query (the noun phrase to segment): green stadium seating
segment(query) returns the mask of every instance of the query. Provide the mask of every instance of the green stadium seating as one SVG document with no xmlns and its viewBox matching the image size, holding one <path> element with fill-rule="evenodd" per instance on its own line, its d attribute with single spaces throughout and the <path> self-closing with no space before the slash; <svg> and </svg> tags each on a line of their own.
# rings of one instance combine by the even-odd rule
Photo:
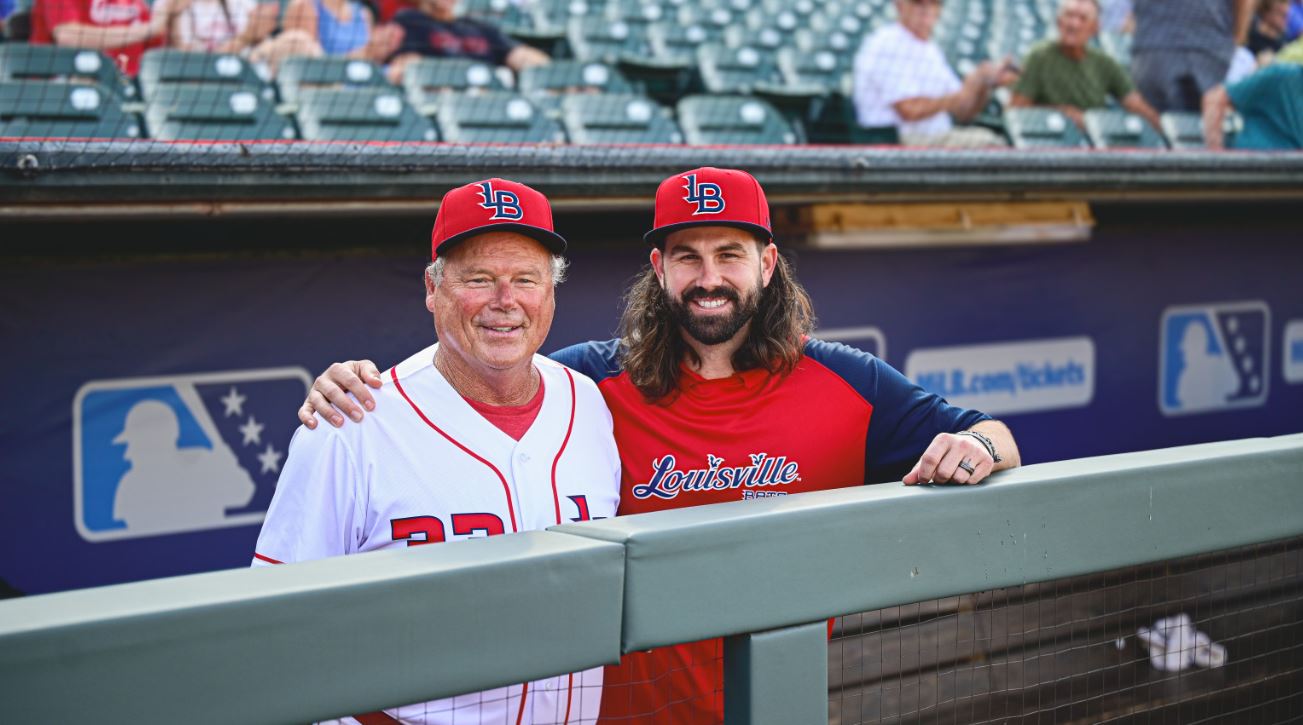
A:
<svg viewBox="0 0 1303 725">
<path fill-rule="evenodd" d="M 491 23 L 505 32 L 527 31 L 532 25 L 532 19 L 519 3 L 508 0 L 459 0 L 457 12 L 462 15 Z"/>
<path fill-rule="evenodd" d="M 649 29 L 648 38 L 653 58 L 660 60 L 679 60 L 695 66 L 697 62 L 697 49 L 705 44 L 722 41 L 724 27 L 695 23 L 681 25 L 670 21 L 652 24 Z"/>
<path fill-rule="evenodd" d="M 135 116 L 122 111 L 118 95 L 96 84 L 74 84 L 33 80 L 0 82 L 0 137 L 55 138 L 138 138 L 142 136 L 141 125 Z"/>
<path fill-rule="evenodd" d="M 687 143 L 693 145 L 780 145 L 797 143 L 797 135 L 785 118 L 774 108 L 763 101 L 745 96 L 695 95 L 682 99 L 677 106 L 678 119 Z"/>
<path fill-rule="evenodd" d="M 129 79 L 120 73 L 116 65 L 104 54 L 98 51 L 49 45 L 37 45 L 22 43 L 0 43 L 0 81 L 39 80 L 93 83 L 127 101 L 134 100 L 137 96 L 136 88 Z"/>
<path fill-rule="evenodd" d="M 550 116 L 559 116 L 561 101 L 564 95 L 572 93 L 629 93 L 633 90 L 627 80 L 614 68 L 603 63 L 560 60 L 544 65 L 525 68 L 518 74 L 518 90 L 527 96 L 541 111 Z"/>
<path fill-rule="evenodd" d="M 1090 147 L 1090 143 L 1086 136 L 1071 119 L 1056 110 L 1043 108 L 1009 108 L 1004 111 L 1004 122 L 1012 143 L 1018 149 Z"/>
<path fill-rule="evenodd" d="M 1181 150 L 1202 149 L 1206 146 L 1204 137 L 1202 117 L 1199 112 L 1165 112 L 1159 117 L 1163 132 L 1171 148 Z M 1234 137 L 1239 131 L 1242 125 L 1242 118 L 1232 113 L 1227 115 L 1223 127 L 1225 143 L 1228 147 L 1232 145 Z"/>
<path fill-rule="evenodd" d="M 1120 109 L 1093 109 L 1085 112 L 1085 121 L 1087 132 L 1094 146 L 1101 149 L 1118 148 L 1133 148 L 1166 149 L 1166 143 L 1161 133 L 1141 117 Z"/>
<path fill-rule="evenodd" d="M 295 138 L 293 126 L 287 119 L 275 113 L 271 103 L 254 90 L 217 84 L 166 84 L 158 86 L 148 101 L 145 110 L 146 124 L 152 137 L 164 140 L 195 140 L 218 141 L 254 140 L 286 140 Z"/>
<path fill-rule="evenodd" d="M 723 4 L 717 5 L 706 5 L 686 4 L 679 7 L 675 15 L 678 25 L 686 28 L 695 25 L 700 25 L 711 29 L 718 35 L 722 35 L 725 29 L 741 20 L 739 13 Z"/>
<path fill-rule="evenodd" d="M 830 92 L 840 92 L 849 94 L 850 55 L 829 50 L 803 51 L 794 47 L 784 47 L 779 50 L 777 56 L 777 65 L 783 81 L 791 85 L 805 87 L 818 87 Z"/>
<path fill-rule="evenodd" d="M 635 143 L 677 144 L 684 142 L 682 134 L 666 109 L 646 97 L 628 94 L 568 95 L 561 104 L 562 119 L 571 142 L 578 144 L 612 144 Z"/>
<path fill-rule="evenodd" d="M 503 91 L 505 86 L 493 67 L 480 61 L 462 58 L 424 58 L 405 66 L 402 80 L 408 101 L 423 115 L 436 114 L 439 100 L 445 91 L 472 92 Z"/>
<path fill-rule="evenodd" d="M 438 136 L 430 120 L 420 115 L 406 102 L 398 89 L 386 87 L 332 89 L 316 88 L 305 89 L 301 93 L 296 117 L 303 138 L 307 140 L 344 140 L 398 142 L 411 141 L 438 141 Z"/>
<path fill-rule="evenodd" d="M 702 81 L 707 92 L 719 94 L 748 93 L 761 84 L 782 84 L 774 53 L 753 46 L 731 47 L 720 44 L 707 44 L 698 48 L 698 63 Z"/>
<path fill-rule="evenodd" d="M 475 94 L 445 92 L 438 103 L 439 109 L 436 120 L 441 137 L 447 142 L 548 143 L 562 142 L 566 139 L 559 122 L 546 116 L 522 95 L 503 92 L 490 92 Z"/>
<path fill-rule="evenodd" d="M 383 70 L 378 66 L 367 61 L 337 57 L 312 58 L 308 57 L 290 57 L 280 64 L 276 80 L 283 103 L 294 105 L 298 103 L 300 94 L 304 91 L 316 87 L 340 88 L 349 87 L 388 87 Z"/>
<path fill-rule="evenodd" d="M 606 5 L 605 16 L 608 20 L 625 22 L 630 25 L 639 25 L 644 32 L 653 24 L 666 19 L 666 8 L 659 3 L 640 0 L 613 0 Z"/>
<path fill-rule="evenodd" d="M 585 62 L 600 62 L 615 65 L 624 57 L 635 58 L 645 57 L 650 53 L 647 38 L 647 25 L 638 23 L 629 23 L 623 20 L 594 15 L 571 18 L 566 35 L 570 50 L 575 59 Z"/>
<path fill-rule="evenodd" d="M 251 91 L 268 101 L 275 100 L 274 89 L 264 81 L 246 59 L 236 54 L 225 54 L 190 52 L 171 49 L 155 49 L 146 52 L 142 58 L 138 78 L 144 100 L 152 104 L 153 96 L 164 86 L 178 84 L 199 84 Z"/>
</svg>

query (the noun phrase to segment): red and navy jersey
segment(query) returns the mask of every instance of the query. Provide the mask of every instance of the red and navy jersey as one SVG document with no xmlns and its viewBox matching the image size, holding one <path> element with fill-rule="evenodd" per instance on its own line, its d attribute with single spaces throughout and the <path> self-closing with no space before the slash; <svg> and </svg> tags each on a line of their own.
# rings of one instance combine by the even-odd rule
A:
<svg viewBox="0 0 1303 725">
<path fill-rule="evenodd" d="M 683 367 L 677 394 L 664 401 L 648 402 L 620 367 L 618 340 L 577 344 L 550 357 L 594 379 L 611 411 L 622 468 L 619 515 L 828 489 L 899 479 L 910 469 L 938 433 L 962 431 L 990 417 L 979 412 L 958 408 L 919 387 L 877 357 L 841 344 L 809 340 L 794 371 L 785 377 L 754 369 L 710 381 Z M 601 719 L 623 722 L 722 722 L 721 641 L 710 640 L 624 656 L 620 666 L 607 669 Z"/>
</svg>

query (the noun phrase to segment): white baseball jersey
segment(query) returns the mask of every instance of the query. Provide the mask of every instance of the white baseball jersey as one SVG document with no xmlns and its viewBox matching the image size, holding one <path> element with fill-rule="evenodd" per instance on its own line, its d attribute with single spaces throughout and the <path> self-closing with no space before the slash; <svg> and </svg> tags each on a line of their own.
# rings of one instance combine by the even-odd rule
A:
<svg viewBox="0 0 1303 725">
<path fill-rule="evenodd" d="M 433 365 L 436 344 L 383 373 L 384 387 L 375 392 L 377 407 L 361 424 L 297 430 L 257 543 L 254 565 L 294 562 L 369 551 L 545 528 L 559 523 L 614 516 L 619 498 L 620 464 L 612 433 L 612 418 L 593 381 L 542 356 L 533 358 L 543 382 L 543 402 L 534 422 L 518 442 L 476 412 Z M 602 668 L 389 710 L 387 714 L 407 723 L 593 723 L 599 710 Z"/>
</svg>

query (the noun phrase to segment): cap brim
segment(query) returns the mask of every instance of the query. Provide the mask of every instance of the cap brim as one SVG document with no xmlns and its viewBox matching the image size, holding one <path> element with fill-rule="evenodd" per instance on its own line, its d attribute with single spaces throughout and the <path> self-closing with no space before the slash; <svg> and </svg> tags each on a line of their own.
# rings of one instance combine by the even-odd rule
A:
<svg viewBox="0 0 1303 725">
<path fill-rule="evenodd" d="M 477 227 L 449 237 L 440 242 L 436 250 L 437 255 L 443 255 L 454 246 L 474 236 L 495 231 L 504 231 L 518 233 L 536 240 L 553 253 L 564 253 L 567 248 L 567 242 L 563 237 L 552 231 L 536 226 L 512 222 L 504 222 Z"/>
<path fill-rule="evenodd" d="M 748 222 L 724 220 L 698 220 L 677 223 L 668 225 L 651 230 L 644 235 L 644 241 L 648 244 L 655 246 L 660 246 L 666 236 L 676 231 L 687 228 L 703 226 L 725 226 L 743 229 L 759 235 L 764 241 L 769 242 L 773 241 L 772 231 L 760 225 Z"/>
</svg>

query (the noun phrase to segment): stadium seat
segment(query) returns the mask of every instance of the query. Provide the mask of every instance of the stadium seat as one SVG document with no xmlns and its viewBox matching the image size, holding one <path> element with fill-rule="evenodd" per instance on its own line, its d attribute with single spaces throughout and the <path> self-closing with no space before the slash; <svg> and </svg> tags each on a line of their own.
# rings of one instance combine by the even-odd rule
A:
<svg viewBox="0 0 1303 725">
<path fill-rule="evenodd" d="M 509 34 L 518 31 L 527 31 L 532 25 L 532 19 L 522 7 L 522 3 L 505 0 L 460 0 L 456 11 L 461 15 L 488 22 Z"/>
<path fill-rule="evenodd" d="M 436 113 L 439 100 L 445 91 L 470 92 L 505 91 L 505 85 L 491 66 L 480 61 L 461 58 L 424 58 L 405 66 L 403 74 L 403 86 L 409 103 L 423 115 L 432 115 Z"/>
<path fill-rule="evenodd" d="M 168 84 L 159 86 L 149 99 L 145 109 L 146 125 L 152 137 L 164 140 L 201 140 L 222 141 L 245 140 L 283 140 L 295 138 L 294 130 L 289 120 L 273 112 L 272 103 L 251 89 L 211 84 Z"/>
<path fill-rule="evenodd" d="M 367 61 L 337 57 L 312 58 L 308 57 L 290 57 L 281 64 L 276 78 L 282 102 L 292 105 L 298 104 L 301 92 L 314 87 L 385 87 L 389 86 L 380 67 Z"/>
<path fill-rule="evenodd" d="M 641 31 L 647 31 L 651 25 L 666 19 L 666 8 L 657 2 L 646 2 L 642 0 L 611 0 L 606 6 L 605 15 L 608 20 L 624 22 L 630 25 L 641 26 Z"/>
<path fill-rule="evenodd" d="M 564 133 L 558 121 L 547 117 L 523 96 L 514 93 L 498 92 L 475 94 L 445 92 L 438 103 L 439 109 L 436 119 L 441 138 L 451 142 L 549 143 L 565 141 Z"/>
<path fill-rule="evenodd" d="M 364 88 L 311 88 L 302 90 L 296 116 L 302 136 L 306 140 L 400 141 L 437 141 L 438 136 L 430 120 L 420 115 L 406 102 L 398 89 L 387 87 Z"/>
<path fill-rule="evenodd" d="M 518 77 L 518 90 L 530 98 L 543 113 L 552 116 L 559 115 L 561 101 L 564 95 L 572 93 L 629 93 L 633 90 L 626 79 L 612 67 L 603 63 L 560 60 L 545 65 L 528 67 L 522 70 Z"/>
<path fill-rule="evenodd" d="M 665 108 L 643 96 L 625 94 L 570 95 L 562 101 L 562 119 L 571 142 L 578 144 L 597 144 L 642 143 L 683 144 L 683 136 Z"/>
<path fill-rule="evenodd" d="M 761 84 L 777 85 L 782 83 L 774 53 L 752 46 L 732 48 L 721 44 L 707 44 L 698 48 L 698 61 L 702 82 L 707 92 L 719 94 L 748 93 Z"/>
<path fill-rule="evenodd" d="M 100 51 L 47 45 L 35 45 L 23 43 L 0 43 L 0 82 L 27 80 L 67 81 L 92 83 L 128 102 L 137 98 L 137 91 L 132 82 L 120 73 L 116 65 Z"/>
<path fill-rule="evenodd" d="M 1199 112 L 1165 112 L 1160 117 L 1160 122 L 1168 143 L 1172 149 L 1181 150 L 1201 149 L 1205 147 L 1202 117 Z M 1233 138 L 1241 128 L 1242 120 L 1237 114 L 1229 113 L 1223 125 L 1225 145 L 1229 147 L 1233 144 Z"/>
<path fill-rule="evenodd" d="M 259 95 L 263 100 L 273 101 L 275 97 L 274 89 L 262 79 L 247 60 L 236 54 L 203 53 L 182 51 L 171 49 L 155 49 L 146 52 L 142 58 L 138 78 L 144 100 L 152 104 L 154 95 L 164 86 L 178 84 L 199 84 L 251 91 Z"/>
<path fill-rule="evenodd" d="M 649 55 L 646 25 L 592 15 L 571 19 L 567 29 L 567 38 L 571 52 L 575 59 L 584 62 L 601 62 L 614 65 L 625 57 L 640 58 Z"/>
<path fill-rule="evenodd" d="M 660 60 L 677 60 L 695 66 L 697 62 L 697 49 L 705 44 L 722 41 L 724 27 L 697 23 L 682 25 L 671 22 L 654 23 L 649 29 L 648 38 L 653 58 Z"/>
<path fill-rule="evenodd" d="M 850 93 L 849 74 L 850 55 L 829 50 L 803 51 L 793 47 L 784 47 L 779 50 L 777 56 L 777 65 L 783 81 L 788 84 L 805 87 L 811 86 L 818 87 L 830 92 Z"/>
<path fill-rule="evenodd" d="M 1120 109 L 1093 109 L 1085 112 L 1085 121 L 1087 132 L 1094 146 L 1101 149 L 1118 148 L 1133 148 L 1166 149 L 1166 144 L 1161 133 L 1141 117 Z"/>
<path fill-rule="evenodd" d="M 758 99 L 742 96 L 697 95 L 682 99 L 677 106 L 677 115 L 687 143 L 693 145 L 772 145 L 793 144 L 797 142 L 797 135 L 784 117 L 770 105 Z"/>
<path fill-rule="evenodd" d="M 116 94 L 96 84 L 73 84 L 33 80 L 0 82 L 0 137 L 55 138 L 140 138 L 141 126 L 135 115 L 123 112 Z"/>
<path fill-rule="evenodd" d="M 724 30 L 740 20 L 738 13 L 730 8 L 725 4 L 707 6 L 703 4 L 688 3 L 680 6 L 675 14 L 678 25 L 684 28 L 699 25 L 711 29 L 716 36 L 721 36 Z"/>
<path fill-rule="evenodd" d="M 1015 147 L 1021 149 L 1065 147 L 1090 147 L 1090 141 L 1071 119 L 1056 110 L 1043 108 L 1011 108 L 1004 111 L 1005 126 Z"/>
</svg>

